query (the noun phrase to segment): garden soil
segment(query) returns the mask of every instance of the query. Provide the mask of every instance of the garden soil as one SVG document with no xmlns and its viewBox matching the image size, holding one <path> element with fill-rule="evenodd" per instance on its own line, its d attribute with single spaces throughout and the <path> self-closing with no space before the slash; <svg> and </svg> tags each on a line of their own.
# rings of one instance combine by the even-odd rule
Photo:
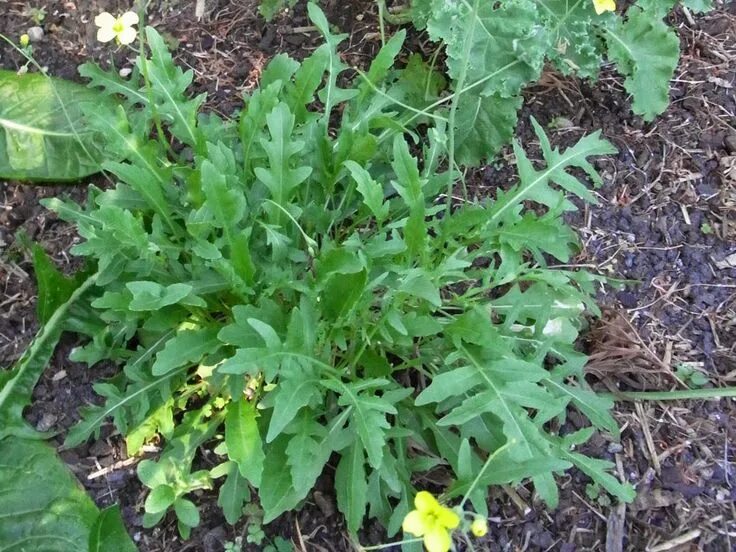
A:
<svg viewBox="0 0 736 552">
<path fill-rule="evenodd" d="M 618 148 L 618 154 L 596 161 L 605 183 L 597 192 L 599 205 L 583 207 L 568 220 L 579 231 L 584 247 L 572 266 L 595 271 L 622 283 L 600 288 L 603 317 L 592 321 L 580 344 L 592 356 L 587 368 L 591 382 L 602 391 L 682 389 L 694 371 L 707 379 L 706 388 L 736 385 L 736 3 L 721 3 L 717 11 L 704 17 L 678 10 L 671 20 L 682 41 L 682 60 L 672 83 L 670 109 L 650 124 L 633 115 L 619 76 L 607 66 L 595 85 L 549 71 L 528 91 L 517 136 L 534 157 L 540 155 L 529 123 L 532 116 L 548 129 L 553 144 L 562 147 L 597 129 Z M 618 403 L 615 414 L 623 429 L 620 442 L 598 435 L 585 445 L 585 453 L 614 460 L 619 476 L 636 485 L 637 500 L 624 507 L 595 492 L 584 475 L 574 471 L 561 478 L 561 502 L 555 510 L 546 509 L 526 486 L 493 489 L 489 498 L 491 530 L 475 549 L 493 551 L 736 551 L 736 495 L 734 402 L 730 399 Z M 127 458 L 121 437 L 107 425 L 98 440 L 71 450 L 60 450 L 63 458 L 100 507 L 119 502 L 128 530 L 142 552 L 223 551 L 226 543 L 243 537 L 243 550 L 261 550 L 277 535 L 292 542 L 297 551 L 342 551 L 355 550 L 336 510 L 329 468 L 300 512 L 287 514 L 264 528 L 267 536 L 261 545 L 245 543 L 252 518 L 229 527 L 216 506 L 216 492 L 201 491 L 197 499 L 202 506 L 202 523 L 187 542 L 178 537 L 172 516 L 155 529 L 143 529 L 141 519 L 145 492 L 134 475 L 138 458 Z M 282 51 L 302 59 L 320 43 L 300 5 L 268 24 L 258 17 L 253 0 L 205 0 L 203 17 L 197 19 L 195 0 L 151 0 L 147 21 L 158 28 L 175 51 L 177 61 L 194 72 L 197 91 L 208 92 L 208 108 L 228 116 L 241 106 L 240 97 L 257 86 L 261 70 L 273 55 Z M 82 201 L 86 185 L 31 187 L 15 182 L 0 182 L 0 366 L 7 367 L 17 360 L 37 330 L 34 276 L 26 244 L 37 240 L 63 270 L 72 273 L 80 264 L 68 252 L 79 239 L 72 228 L 38 205 L 40 197 L 63 196 Z M 76 66 L 91 59 L 123 69 L 134 61 L 126 52 L 96 43 L 93 18 L 101 11 L 121 12 L 131 5 L 116 0 L 0 0 L 0 33 L 13 40 L 33 26 L 41 26 L 44 35 L 33 46 L 36 59 L 51 75 L 78 80 Z M 60 432 L 56 445 L 78 418 L 78 407 L 96 400 L 91 384 L 114 373 L 112 366 L 88 368 L 67 360 L 75 340 L 64 339 L 37 388 L 27 418 L 38 429 Z M 322 3 L 332 24 L 349 35 L 342 54 L 347 64 L 364 68 L 381 45 L 375 5 L 371 0 L 327 0 Z M 497 189 L 513 183 L 512 154 L 508 148 L 495 164 L 468 175 L 469 193 L 476 198 L 493 197 Z M 0 40 L 0 68 L 18 70 L 24 61 L 16 51 Z M 402 56 L 418 51 L 430 57 L 434 47 L 422 34 L 412 34 Z M 363 545 L 388 541 L 378 526 L 369 525 L 361 536 Z M 201 467 L 210 467 L 215 459 L 202 450 Z M 573 414 L 567 422 L 574 428 L 585 423 Z"/>
</svg>

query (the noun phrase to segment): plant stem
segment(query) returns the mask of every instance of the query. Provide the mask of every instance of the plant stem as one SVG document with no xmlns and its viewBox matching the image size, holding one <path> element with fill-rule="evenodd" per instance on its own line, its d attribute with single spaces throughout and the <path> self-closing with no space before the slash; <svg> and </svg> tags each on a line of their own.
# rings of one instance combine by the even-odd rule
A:
<svg viewBox="0 0 736 552">
<path fill-rule="evenodd" d="M 600 394 L 616 401 L 657 401 L 719 398 L 736 397 L 736 387 L 727 387 L 723 388 L 695 389 L 668 391 L 621 392 Z"/>
<path fill-rule="evenodd" d="M 424 539 L 420 538 L 411 538 L 413 539 L 408 539 L 391 543 L 384 544 L 380 545 L 365 547 L 361 547 L 360 550 L 362 552 L 385 549 L 390 547 L 413 543 L 420 542 Z"/>
<path fill-rule="evenodd" d="M 452 207 L 452 193 L 455 181 L 454 177 L 455 159 L 455 128 L 456 116 L 460 100 L 462 96 L 462 92 L 455 94 L 451 106 L 448 121 L 448 131 L 449 135 L 448 144 L 448 179 L 446 197 L 445 221 L 449 221 Z M 478 11 L 480 6 L 480 0 L 475 0 L 473 7 L 473 12 L 472 23 L 465 38 L 462 69 L 455 86 L 456 90 L 462 91 L 467 77 L 470 54 L 472 47 L 474 37 Z"/>
<path fill-rule="evenodd" d="M 511 445 L 514 442 L 508 442 L 497 449 L 488 457 L 483 466 L 470 486 L 460 502 L 459 509 L 463 510 L 462 509 L 465 503 L 474 489 L 477 485 L 492 461 L 495 457 Z"/>
</svg>

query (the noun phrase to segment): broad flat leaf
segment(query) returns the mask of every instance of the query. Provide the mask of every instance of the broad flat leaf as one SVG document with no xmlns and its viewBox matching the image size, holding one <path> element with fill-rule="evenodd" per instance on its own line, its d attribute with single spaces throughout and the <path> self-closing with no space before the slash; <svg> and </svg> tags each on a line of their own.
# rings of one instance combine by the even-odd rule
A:
<svg viewBox="0 0 736 552">
<path fill-rule="evenodd" d="M 512 460 L 507 454 L 500 454 L 491 461 L 483 472 L 476 485 L 481 487 L 491 485 L 499 485 L 517 482 L 525 479 L 552 472 L 561 472 L 572 467 L 572 462 L 552 457 L 546 458 L 537 458 L 525 461 Z M 478 474 L 474 473 L 469 479 L 464 481 L 460 480 L 453 484 L 446 494 L 447 498 L 462 496 L 468 491 L 472 482 Z"/>
<path fill-rule="evenodd" d="M 292 483 L 291 471 L 286 469 L 287 461 L 286 448 L 289 437 L 281 436 L 272 443 L 268 452 L 268 460 L 265 464 L 259 491 L 259 497 L 264 513 L 264 523 L 268 523 L 286 511 L 292 509 L 307 495 L 301 494 L 294 490 Z"/>
<path fill-rule="evenodd" d="M 441 306 L 442 302 L 438 287 L 434 284 L 429 276 L 421 269 L 412 269 L 403 277 L 398 290 L 408 294 L 425 300 L 435 307 Z"/>
<path fill-rule="evenodd" d="M 89 552 L 107 552 L 111 551 L 122 552 L 133 552 L 137 549 L 131 540 L 122 521 L 120 509 L 119 505 L 115 504 L 101 511 L 90 531 L 89 546 Z"/>
<path fill-rule="evenodd" d="M 536 2 L 532 0 L 520 0 L 501 2 L 446 0 L 433 0 L 433 16 L 428 25 L 430 36 L 435 40 L 442 39 L 447 46 L 448 72 L 455 81 L 462 75 L 466 74 L 465 86 L 485 78 L 475 94 L 481 93 L 485 95 L 498 93 L 505 97 L 516 96 L 525 84 L 537 79 L 541 71 L 548 42 L 544 29 L 537 23 L 539 19 Z"/>
<path fill-rule="evenodd" d="M 457 163 L 472 166 L 478 165 L 485 160 L 490 159 L 504 146 L 510 142 L 513 137 L 517 121 L 517 112 L 522 103 L 522 99 L 519 95 L 506 98 L 496 95 L 485 96 L 469 94 L 463 94 L 459 100 L 456 118 L 455 145 Z"/>
<path fill-rule="evenodd" d="M 226 521 L 233 526 L 242 516 L 244 503 L 250 500 L 250 491 L 247 480 L 240 474 L 238 466 L 235 462 L 228 462 L 228 469 L 225 481 L 221 487 L 218 498 L 218 505 L 222 508 Z"/>
<path fill-rule="evenodd" d="M 144 422 L 133 428 L 129 432 L 125 437 L 127 452 L 130 456 L 134 456 L 138 454 L 145 443 L 159 434 L 165 438 L 169 438 L 173 432 L 175 427 L 174 414 L 174 399 L 171 398 L 157 408 L 146 418 Z"/>
<path fill-rule="evenodd" d="M 332 452 L 332 448 L 327 444 L 328 433 L 326 428 L 314 420 L 315 413 L 308 409 L 303 409 L 288 431 L 295 432 L 287 447 L 288 464 L 291 470 L 294 488 L 301 493 L 310 490 L 323 470 Z"/>
<path fill-rule="evenodd" d="M 281 378 L 272 392 L 274 407 L 265 442 L 272 442 L 295 417 L 300 409 L 308 405 L 312 399 L 318 396 L 320 390 L 317 379 L 301 372 L 294 372 Z"/>
<path fill-rule="evenodd" d="M 199 509 L 190 500 L 183 498 L 178 498 L 174 503 L 174 509 L 177 517 L 180 522 L 190 527 L 195 527 L 199 525 L 200 519 Z"/>
<path fill-rule="evenodd" d="M 47 364 L 52 356 L 70 309 L 77 300 L 95 283 L 96 275 L 90 277 L 74 291 L 65 303 L 58 307 L 54 313 L 40 331 L 23 356 L 12 369 L 0 372 L 0 440 L 9 435 L 37 437 L 36 432 L 29 427 L 23 418 L 23 410 L 30 401 L 33 390 Z"/>
<path fill-rule="evenodd" d="M 330 320 L 337 320 L 346 313 L 350 313 L 352 308 L 359 300 L 366 290 L 366 286 L 368 279 L 368 271 L 364 269 L 358 272 L 344 274 L 340 273 L 336 273 L 329 277 L 323 285 L 324 291 L 321 296 L 323 312 Z"/>
<path fill-rule="evenodd" d="M 176 493 L 172 486 L 166 484 L 162 484 L 154 487 L 147 497 L 144 504 L 146 512 L 154 514 L 166 511 L 176 500 Z"/>
<path fill-rule="evenodd" d="M 651 120 L 665 110 L 669 101 L 669 85 L 678 62 L 679 54 L 679 41 L 674 30 L 653 14 L 634 6 L 627 13 L 626 21 L 616 20 L 616 24 L 606 28 L 608 49 L 608 57 L 617 64 L 618 71 L 626 77 L 624 84 L 626 90 L 633 95 L 632 110 L 647 120 Z"/>
<path fill-rule="evenodd" d="M 218 332 L 220 328 L 205 328 L 194 330 L 185 330 L 170 339 L 161 351 L 156 355 L 156 359 L 152 367 L 152 375 L 157 376 L 164 375 L 171 371 L 184 365 L 198 362 L 205 356 L 216 352 L 220 348 L 221 344 L 217 337 Z"/>
<path fill-rule="evenodd" d="M 587 1 L 577 2 L 571 2 L 567 0 L 539 0 L 538 5 L 539 11 L 548 28 L 552 30 L 551 47 L 547 53 L 559 70 L 566 74 L 574 73 L 582 77 L 594 77 L 598 74 L 602 60 L 603 42 L 599 37 L 595 25 L 599 23 L 601 19 L 594 11 L 592 2 Z"/>
<path fill-rule="evenodd" d="M 360 528 L 366 511 L 368 485 L 366 477 L 364 448 L 355 442 L 342 456 L 338 465 L 335 475 L 335 487 L 338 507 L 345 517 L 348 530 L 355 535 Z"/>
<path fill-rule="evenodd" d="M 262 441 L 257 422 L 257 415 L 254 401 L 248 401 L 244 396 L 239 399 L 233 400 L 228 406 L 225 424 L 225 440 L 228 451 L 228 457 L 238 465 L 240 474 L 250 482 L 254 487 L 259 487 L 265 458 L 262 446 Z"/>
<path fill-rule="evenodd" d="M 133 311 L 155 311 L 167 306 L 178 303 L 188 296 L 193 290 L 192 285 L 181 283 L 177 283 L 166 286 L 150 281 L 134 281 L 126 283 L 126 288 L 132 293 L 133 297 L 128 308 Z"/>
<path fill-rule="evenodd" d="M 117 508 L 109 509 L 100 513 L 92 501 L 81 488 L 77 480 L 49 446 L 41 442 L 9 437 L 0 441 L 0 495 L 0 550 L 11 552 L 43 551 L 48 552 L 80 552 L 109 550 L 131 552 L 137 550 L 122 526 Z"/>
<path fill-rule="evenodd" d="M 703 13 L 712 10 L 714 6 L 712 0 L 683 0 L 683 5 L 696 12 L 697 13 Z"/>
<path fill-rule="evenodd" d="M 101 170 L 101 164 L 105 157 L 99 144 L 104 144 L 104 137 L 89 128 L 83 115 L 82 103 L 108 103 L 112 101 L 101 93 L 78 84 L 52 78 L 36 73 L 18 75 L 13 71 L 0 70 L 0 178 L 7 179 L 60 182 L 77 180 Z"/>
</svg>

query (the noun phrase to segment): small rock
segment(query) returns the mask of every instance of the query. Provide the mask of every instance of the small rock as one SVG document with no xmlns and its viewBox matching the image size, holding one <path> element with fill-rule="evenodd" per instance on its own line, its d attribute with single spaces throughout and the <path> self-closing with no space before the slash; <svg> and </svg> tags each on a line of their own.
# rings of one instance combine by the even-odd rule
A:
<svg viewBox="0 0 736 552">
<path fill-rule="evenodd" d="M 324 516 L 328 518 L 335 514 L 335 507 L 331 499 L 319 491 L 315 491 L 313 494 L 314 501 L 322 512 Z"/>
<path fill-rule="evenodd" d="M 93 444 L 89 449 L 89 454 L 93 456 L 98 457 L 104 456 L 112 454 L 113 450 L 111 446 L 104 440 L 100 439 Z"/>
<path fill-rule="evenodd" d="M 617 298 L 624 308 L 635 308 L 638 304 L 637 296 L 633 293 L 625 291 L 616 293 Z"/>
<path fill-rule="evenodd" d="M 42 417 L 36 425 L 36 429 L 41 432 L 45 432 L 52 428 L 58 420 L 57 416 L 51 413 L 44 413 Z"/>
<path fill-rule="evenodd" d="M 736 133 L 728 134 L 724 139 L 724 145 L 726 149 L 729 153 L 736 153 Z"/>
<path fill-rule="evenodd" d="M 58 372 L 54 374 L 51 378 L 53 382 L 57 382 L 63 379 L 67 376 L 67 372 L 63 369 Z"/>
<path fill-rule="evenodd" d="M 28 35 L 30 42 L 34 43 L 35 42 L 39 42 L 44 36 L 44 31 L 42 27 L 38 26 L 33 26 L 28 29 L 26 34 Z"/>
<path fill-rule="evenodd" d="M 119 74 L 121 78 L 127 78 L 132 72 L 132 68 L 127 67 L 119 70 Z"/>
</svg>

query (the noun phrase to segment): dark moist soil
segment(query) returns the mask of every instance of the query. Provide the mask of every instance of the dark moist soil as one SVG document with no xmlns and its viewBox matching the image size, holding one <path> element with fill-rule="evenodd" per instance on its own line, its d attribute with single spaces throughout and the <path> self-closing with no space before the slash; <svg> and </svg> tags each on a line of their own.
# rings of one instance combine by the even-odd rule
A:
<svg viewBox="0 0 736 552">
<path fill-rule="evenodd" d="M 702 372 L 713 386 L 735 385 L 736 371 L 736 205 L 736 6 L 732 3 L 703 18 L 677 12 L 673 19 L 682 40 L 682 60 L 671 89 L 672 105 L 651 124 L 633 115 L 620 78 L 608 67 L 595 85 L 549 72 L 528 92 L 517 136 L 533 157 L 540 153 L 528 119 L 533 115 L 548 131 L 555 146 L 565 147 L 598 127 L 620 152 L 596 162 L 604 181 L 597 207 L 584 207 L 568 219 L 579 231 L 585 247 L 573 265 L 629 282 L 624 288 L 602 287 L 599 296 L 605 312 L 585 336 L 591 380 L 602 389 L 653 390 L 681 388 L 682 366 Z M 595 436 L 582 451 L 617 462 L 619 475 L 637 485 L 637 500 L 624 510 L 586 492 L 587 477 L 573 471 L 561 479 L 561 501 L 556 511 L 545 509 L 526 487 L 493 490 L 490 497 L 491 528 L 476 550 L 507 551 L 657 550 L 722 552 L 736 549 L 733 473 L 734 402 L 726 399 L 642 404 L 617 403 L 616 415 L 623 428 L 620 444 Z M 320 43 L 315 33 L 299 29 L 309 25 L 302 4 L 268 24 L 257 16 L 254 1 L 207 0 L 204 18 L 196 20 L 194 1 L 152 1 L 148 18 L 176 49 L 176 60 L 194 71 L 197 91 L 207 91 L 209 108 L 228 115 L 241 106 L 239 95 L 256 87 L 261 70 L 273 55 L 282 51 L 302 59 Z M 0 365 L 9 366 L 20 356 L 36 330 L 34 273 L 21 234 L 39 242 L 67 273 L 79 267 L 67 251 L 78 239 L 72 228 L 38 205 L 39 198 L 60 195 L 82 200 L 85 186 L 33 188 L 0 181 Z M 157 528 L 145 531 L 140 524 L 145 493 L 135 475 L 136 458 L 127 458 L 120 436 L 106 425 L 99 440 L 60 454 L 100 506 L 120 503 L 128 529 L 142 551 L 223 551 L 225 542 L 247 536 L 247 521 L 229 527 L 218 510 L 215 492 L 201 492 L 202 523 L 187 542 L 180 541 L 171 515 Z M 45 7 L 44 36 L 34 47 L 34 56 L 51 75 L 75 79 L 77 65 L 92 60 L 121 69 L 132 65 L 131 57 L 95 42 L 94 16 L 101 11 L 121 12 L 131 8 L 125 1 L 45 2 L 0 0 L 0 32 L 14 40 L 34 24 L 30 8 Z M 27 417 L 37 428 L 64 432 L 78 419 L 78 408 L 95 400 L 92 383 L 113 373 L 111 367 L 88 368 L 67 360 L 75 341 L 63 341 L 37 388 Z M 300 513 L 289 513 L 265 528 L 269 539 L 278 536 L 291 540 L 298 550 L 344 551 L 354 549 L 335 509 L 329 469 Z M 381 44 L 372 0 L 323 1 L 329 20 L 350 36 L 342 54 L 349 65 L 365 66 Z M 471 175 L 471 192 L 486 198 L 514 180 L 509 149 L 499 162 Z M 0 46 L 0 68 L 18 70 L 23 59 L 3 42 Z M 386 542 L 380 527 L 369 524 L 362 537 L 363 544 Z M 424 50 L 425 37 L 414 35 L 406 49 Z M 585 424 L 574 413 L 567 422 L 571 429 Z M 246 545 L 243 550 L 263 550 L 263 545 Z"/>
</svg>

